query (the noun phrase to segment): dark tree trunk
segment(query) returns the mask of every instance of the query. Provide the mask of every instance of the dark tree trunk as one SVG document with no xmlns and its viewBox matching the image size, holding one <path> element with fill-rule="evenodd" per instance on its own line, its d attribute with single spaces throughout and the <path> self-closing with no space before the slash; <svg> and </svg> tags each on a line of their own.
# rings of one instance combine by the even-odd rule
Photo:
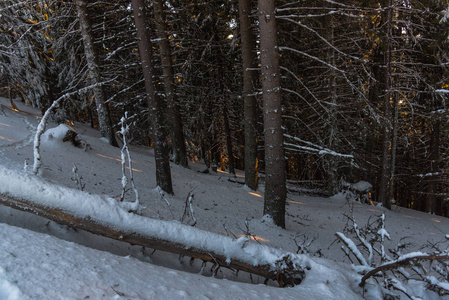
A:
<svg viewBox="0 0 449 300">
<path fill-rule="evenodd" d="M 211 165 L 211 169 L 215 172 L 217 172 L 218 166 L 220 164 L 221 158 L 221 142 L 219 137 L 216 133 L 211 137 L 210 142 L 210 153 Z"/>
<path fill-rule="evenodd" d="M 431 213 L 437 213 L 437 200 L 438 200 L 436 195 L 438 191 L 437 187 L 438 179 L 440 175 L 438 174 L 439 170 L 439 164 L 440 156 L 439 158 L 440 138 L 440 123 L 441 122 L 437 121 L 433 124 L 431 132 L 430 149 L 430 154 L 429 158 L 430 162 L 430 173 L 428 187 L 428 192 L 426 202 L 426 212 Z"/>
<path fill-rule="evenodd" d="M 235 174 L 235 167 L 234 169 L 235 164 L 234 157 L 232 139 L 231 128 L 230 128 L 228 112 L 226 105 L 226 104 L 223 107 L 223 120 L 225 132 L 226 140 L 227 151 L 228 155 L 229 171 L 230 174 Z"/>
<path fill-rule="evenodd" d="M 156 175 L 157 185 L 166 192 L 172 194 L 173 192 L 169 159 L 169 154 L 167 150 L 167 139 L 163 116 L 162 106 L 160 100 L 157 96 L 153 80 L 153 66 L 151 61 L 152 57 L 152 51 L 149 34 L 146 27 L 146 11 L 145 0 L 132 0 L 132 5 L 135 24 L 137 32 L 138 44 L 142 67 L 145 80 L 145 84 L 148 100 L 150 122 L 152 123 L 152 139 L 154 144 L 154 148 L 156 167 Z"/>
<path fill-rule="evenodd" d="M 207 169 L 211 168 L 211 164 L 210 153 L 206 144 L 206 140 L 204 139 L 202 139 L 201 144 L 201 156 L 203 159 Z"/>
<path fill-rule="evenodd" d="M 12 97 L 12 93 L 11 91 L 12 89 L 10 80 L 8 79 L 7 83 L 8 85 L 8 96 L 10 103 L 12 109 L 17 111 L 18 109 L 14 102 Z"/>
<path fill-rule="evenodd" d="M 239 0 L 239 10 L 240 26 L 243 72 L 243 87 L 244 109 L 244 116 L 245 160 L 245 184 L 253 190 L 257 190 L 258 186 L 258 169 L 257 146 L 258 142 L 257 137 L 257 112 L 256 114 L 257 101 L 255 93 L 258 82 L 258 77 L 256 57 L 256 38 L 250 17 L 253 0 Z"/>
<path fill-rule="evenodd" d="M 327 145 L 328 149 L 336 149 L 338 152 L 337 124 L 337 83 L 336 72 L 334 68 L 330 68 L 327 80 L 328 84 L 329 102 L 333 104 L 329 106 L 328 130 Z M 338 173 L 338 157 L 333 155 L 327 155 L 324 162 L 327 175 L 327 188 L 328 196 L 334 196 L 338 191 L 339 182 Z M 334 43 L 334 21 L 332 13 L 325 16 L 324 23 L 325 35 L 328 42 L 333 45 Z M 328 61 L 332 66 L 336 66 L 335 52 L 334 48 L 328 46 L 327 57 Z"/>
<path fill-rule="evenodd" d="M 259 7 L 260 45 L 262 76 L 263 105 L 265 148 L 265 174 L 264 215 L 268 215 L 273 218 L 274 223 L 279 226 L 285 229 L 286 178 L 283 142 L 282 117 L 282 109 L 280 85 L 280 77 L 279 56 L 277 44 L 277 33 L 275 13 L 275 0 L 259 0 Z"/>
<path fill-rule="evenodd" d="M 391 199 L 396 199 L 395 194 L 395 189 L 394 189 L 396 178 L 395 173 L 396 175 L 396 155 L 398 139 L 399 119 L 399 108 L 398 97 L 394 97 L 392 100 L 393 107 L 392 110 L 393 117 L 392 124 L 392 135 L 391 152 L 390 175 L 390 190 L 389 194 Z"/>
<path fill-rule="evenodd" d="M 391 183 L 391 172 L 392 150 L 392 121 L 393 117 L 391 101 L 391 63 L 392 59 L 391 55 L 392 31 L 392 4 L 393 6 L 392 0 L 383 0 L 384 5 L 383 6 L 384 10 L 382 14 L 382 24 L 381 28 L 384 28 L 385 34 L 383 43 L 384 59 L 383 98 L 384 117 L 383 120 L 382 156 L 379 192 L 379 200 L 387 209 L 391 209 L 391 191 L 390 187 Z"/>
<path fill-rule="evenodd" d="M 162 0 L 153 1 L 156 26 L 159 41 L 159 45 L 161 60 L 165 92 L 168 105 L 168 113 L 170 118 L 172 147 L 175 155 L 175 163 L 187 167 L 188 163 L 183 126 L 180 113 L 174 86 L 174 75 L 171 52 L 170 46 L 166 31 L 166 19 L 163 7 Z"/>
<path fill-rule="evenodd" d="M 105 100 L 105 95 L 101 81 L 101 76 L 95 49 L 93 36 L 89 16 L 87 9 L 87 0 L 76 0 L 79 23 L 84 46 L 84 51 L 87 63 L 89 69 L 90 77 L 94 84 L 93 90 L 101 136 L 107 138 L 110 145 L 118 146 L 112 124 L 109 108 Z"/>
</svg>

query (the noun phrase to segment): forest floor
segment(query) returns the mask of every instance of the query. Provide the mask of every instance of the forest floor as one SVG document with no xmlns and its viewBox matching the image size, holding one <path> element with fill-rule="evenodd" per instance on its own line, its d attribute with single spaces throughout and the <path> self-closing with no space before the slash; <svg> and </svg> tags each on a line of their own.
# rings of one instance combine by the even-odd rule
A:
<svg viewBox="0 0 449 300">
<path fill-rule="evenodd" d="M 449 231 L 449 219 L 394 206 L 391 212 L 379 206 L 371 206 L 348 200 L 340 194 L 330 198 L 309 196 L 290 192 L 288 198 L 285 230 L 275 226 L 263 216 L 263 185 L 256 193 L 229 179 L 243 180 L 244 172 L 238 171 L 236 176 L 221 171 L 204 175 L 205 165 L 191 162 L 189 170 L 172 163 L 171 168 L 175 195 L 162 195 L 156 188 L 153 152 L 144 146 L 130 146 L 134 181 L 140 197 L 140 213 L 147 217 L 180 222 L 185 210 L 186 196 L 193 194 L 193 210 L 197 228 L 216 233 L 237 237 L 250 235 L 259 243 L 296 254 L 299 244 L 313 263 L 313 268 L 307 274 L 303 283 L 293 288 L 280 289 L 274 286 L 263 284 L 263 279 L 222 269 L 213 277 L 208 266 L 202 271 L 199 261 L 189 265 L 189 259 L 170 254 L 118 242 L 66 227 L 33 215 L 0 206 L 0 237 L 2 241 L 0 255 L 0 299 L 277 299 L 348 299 L 377 298 L 375 293 L 365 293 L 356 285 L 360 278 L 341 249 L 342 244 L 336 241 L 335 232 L 344 232 L 351 210 L 360 227 L 385 213 L 385 226 L 392 240 L 385 241 L 386 249 L 394 249 L 399 242 L 407 245 L 407 252 L 421 251 L 426 247 L 447 243 L 446 236 Z M 85 124 L 77 123 L 70 125 L 89 146 L 86 151 L 56 139 L 43 139 L 41 148 L 43 165 L 38 176 L 49 183 L 73 189 L 80 188 L 74 180 L 74 164 L 87 193 L 119 198 L 122 190 L 121 157 L 120 149 L 109 146 L 94 129 Z M 31 176 L 24 166 L 33 164 L 33 140 L 40 117 L 40 111 L 16 101 L 19 111 L 10 110 L 9 100 L 0 97 L 0 168 Z M 439 299 L 438 295 L 417 289 L 416 295 L 425 299 Z M 134 193 L 130 189 L 126 194 L 127 201 L 133 201 Z M 49 123 L 47 128 L 56 128 L 57 124 Z"/>
</svg>

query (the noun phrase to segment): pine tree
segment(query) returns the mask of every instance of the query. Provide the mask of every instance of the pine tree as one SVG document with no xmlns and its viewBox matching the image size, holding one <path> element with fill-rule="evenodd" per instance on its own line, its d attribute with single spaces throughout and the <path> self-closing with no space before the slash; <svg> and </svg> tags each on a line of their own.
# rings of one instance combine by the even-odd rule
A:
<svg viewBox="0 0 449 300">
<path fill-rule="evenodd" d="M 258 83 L 258 77 L 256 55 L 256 38 L 253 25 L 251 20 L 252 6 L 252 0 L 239 0 L 239 9 L 240 29 L 243 73 L 243 88 L 244 110 L 244 125 L 245 147 L 245 184 L 253 190 L 257 190 L 258 186 L 257 135 L 257 100 L 256 95 Z"/>
<path fill-rule="evenodd" d="M 137 34 L 139 50 L 142 66 L 143 73 L 145 78 L 145 85 L 148 99 L 149 113 L 149 117 L 152 121 L 152 133 L 154 144 L 154 153 L 156 165 L 156 177 L 157 185 L 164 191 L 170 194 L 173 194 L 171 175 L 167 146 L 167 139 L 165 126 L 164 115 L 161 102 L 156 93 L 153 78 L 154 72 L 152 62 L 152 51 L 149 34 L 146 24 L 147 18 L 145 0 L 132 0 L 132 6 L 134 17 L 135 26 L 137 30 Z"/>
<path fill-rule="evenodd" d="M 279 55 L 277 44 L 277 34 L 275 8 L 275 0 L 259 0 L 258 12 L 259 16 L 261 65 L 262 88 L 263 96 L 264 131 L 265 143 L 265 184 L 264 207 L 264 215 L 270 216 L 276 225 L 285 228 L 286 181 L 283 140 L 282 119 L 282 109 L 280 78 Z"/>
<path fill-rule="evenodd" d="M 93 90 L 98 117 L 101 136 L 107 138 L 109 144 L 118 147 L 113 128 L 108 104 L 106 102 L 105 95 L 102 84 L 101 75 L 98 63 L 98 59 L 94 45 L 94 40 L 87 7 L 87 2 L 84 0 L 76 0 L 78 15 L 85 53 L 87 64 L 90 72 L 89 76 L 93 82 L 94 85 Z"/>
<path fill-rule="evenodd" d="M 188 165 L 188 160 L 185 143 L 182 120 L 179 111 L 178 99 L 175 91 L 174 80 L 175 80 L 174 75 L 171 51 L 169 41 L 169 37 L 167 36 L 166 21 L 162 0 L 153 1 L 156 26 L 159 42 L 158 40 L 160 50 L 161 62 L 165 95 L 168 105 L 168 114 L 170 118 L 171 130 L 171 137 L 173 152 L 174 150 L 175 163 L 187 167 Z"/>
</svg>

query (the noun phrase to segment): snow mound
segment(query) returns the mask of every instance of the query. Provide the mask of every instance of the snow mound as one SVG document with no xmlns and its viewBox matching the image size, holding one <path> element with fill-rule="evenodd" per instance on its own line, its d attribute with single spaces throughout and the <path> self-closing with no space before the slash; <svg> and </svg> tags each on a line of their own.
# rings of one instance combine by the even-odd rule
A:
<svg viewBox="0 0 449 300">
<path fill-rule="evenodd" d="M 352 185 L 352 187 L 355 191 L 362 192 L 362 193 L 367 191 L 372 188 L 372 186 L 369 182 L 365 181 L 360 181 Z"/>
<path fill-rule="evenodd" d="M 50 140 L 62 141 L 65 136 L 69 130 L 71 130 L 68 126 L 64 124 L 60 124 L 60 125 L 54 128 L 48 129 L 42 136 L 42 141 L 45 142 L 52 141 Z"/>
</svg>

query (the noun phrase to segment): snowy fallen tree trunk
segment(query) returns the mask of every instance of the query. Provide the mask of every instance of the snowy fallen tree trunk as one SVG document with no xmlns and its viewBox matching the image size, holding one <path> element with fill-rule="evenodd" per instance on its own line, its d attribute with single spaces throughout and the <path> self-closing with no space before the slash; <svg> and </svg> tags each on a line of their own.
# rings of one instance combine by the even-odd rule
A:
<svg viewBox="0 0 449 300">
<path fill-rule="evenodd" d="M 189 236 L 185 242 L 180 242 L 163 234 L 156 236 L 138 228 L 131 232 L 127 226 L 121 227 L 119 223 L 107 224 L 102 220 L 97 219 L 95 214 L 84 216 L 78 212 L 72 212 L 66 209 L 48 206 L 38 202 L 17 198 L 0 192 L 0 204 L 47 218 L 60 224 L 79 229 L 134 245 L 138 245 L 190 257 L 215 264 L 219 267 L 224 267 L 247 272 L 264 277 L 278 282 L 280 287 L 291 286 L 299 284 L 305 276 L 302 260 L 298 255 L 291 253 L 282 253 L 276 249 L 253 243 L 245 238 L 234 239 L 194 228 L 177 223 L 150 219 L 161 227 L 168 226 L 182 234 L 191 234 L 192 245 L 188 244 Z M 149 219 L 133 214 L 134 221 Z M 195 245 L 199 237 L 204 239 L 201 246 Z M 216 241 L 210 243 L 210 239 Z"/>
</svg>

